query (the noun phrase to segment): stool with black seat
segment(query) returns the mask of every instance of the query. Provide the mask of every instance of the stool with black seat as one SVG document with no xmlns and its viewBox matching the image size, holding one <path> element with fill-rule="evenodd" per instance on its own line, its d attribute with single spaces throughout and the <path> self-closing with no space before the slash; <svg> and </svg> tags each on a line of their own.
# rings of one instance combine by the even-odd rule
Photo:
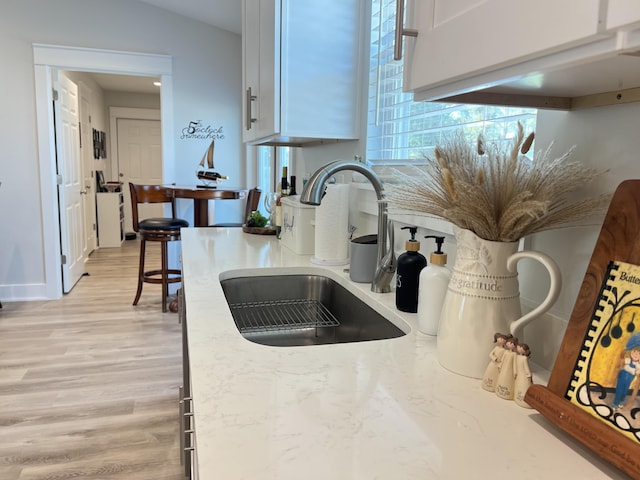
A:
<svg viewBox="0 0 640 480">
<path fill-rule="evenodd" d="M 175 198 L 171 190 L 159 185 L 137 185 L 129 182 L 132 211 L 133 230 L 140 235 L 140 256 L 137 292 L 132 305 L 137 305 L 142 292 L 143 283 L 162 284 L 162 311 L 167 312 L 167 298 L 169 293 L 168 284 L 182 282 L 181 269 L 168 269 L 168 242 L 181 240 L 180 229 L 189 226 L 188 221 L 175 217 Z M 171 217 L 156 217 L 140 219 L 138 207 L 141 204 L 171 204 Z M 145 270 L 146 241 L 156 242 L 160 242 L 161 250 L 161 269 Z"/>
<path fill-rule="evenodd" d="M 222 223 L 215 223 L 209 226 L 214 227 L 242 227 L 246 222 L 247 218 L 252 212 L 257 210 L 258 208 L 261 195 L 261 191 L 257 186 L 247 192 L 247 196 L 242 222 Z"/>
</svg>

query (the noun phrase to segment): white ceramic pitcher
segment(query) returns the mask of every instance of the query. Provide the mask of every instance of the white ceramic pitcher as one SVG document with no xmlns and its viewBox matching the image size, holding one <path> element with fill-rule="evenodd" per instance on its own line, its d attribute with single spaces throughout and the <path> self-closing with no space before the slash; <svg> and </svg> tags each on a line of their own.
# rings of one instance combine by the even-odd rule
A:
<svg viewBox="0 0 640 480">
<path fill-rule="evenodd" d="M 561 286 L 561 275 L 555 262 L 545 254 L 533 251 L 517 251 L 519 242 L 497 242 L 481 239 L 469 230 L 454 228 L 457 244 L 455 264 L 442 309 L 437 341 L 437 356 L 441 365 L 456 373 L 475 378 L 481 378 L 489 361 L 489 354 L 493 346 L 494 333 L 510 333 L 519 337 L 523 326 L 547 311 L 557 299 Z M 521 258 L 531 258 L 542 263 L 549 273 L 550 287 L 546 299 L 536 308 L 522 317 L 516 265 Z"/>
</svg>

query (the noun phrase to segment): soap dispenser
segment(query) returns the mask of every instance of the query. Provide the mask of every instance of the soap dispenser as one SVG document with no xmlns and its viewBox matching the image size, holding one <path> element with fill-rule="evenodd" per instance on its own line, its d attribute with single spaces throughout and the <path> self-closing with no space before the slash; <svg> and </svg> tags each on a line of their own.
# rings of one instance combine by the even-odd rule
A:
<svg viewBox="0 0 640 480">
<path fill-rule="evenodd" d="M 444 241 L 444 237 L 440 236 L 425 236 L 425 238 L 434 238 L 437 246 L 436 251 L 430 254 L 430 264 L 420 272 L 419 286 L 418 307 L 418 328 L 420 332 L 429 335 L 437 335 L 442 307 L 451 276 L 451 271 L 445 266 L 447 261 L 447 255 L 443 253 L 442 248 Z"/>
<path fill-rule="evenodd" d="M 419 279 L 420 273 L 427 264 L 426 258 L 419 252 L 420 244 L 415 238 L 417 231 L 417 227 L 413 226 L 404 226 L 402 230 L 409 229 L 411 237 L 406 243 L 406 251 L 398 257 L 396 275 L 396 306 L 400 311 L 416 313 L 418 308 L 418 301 Z"/>
</svg>

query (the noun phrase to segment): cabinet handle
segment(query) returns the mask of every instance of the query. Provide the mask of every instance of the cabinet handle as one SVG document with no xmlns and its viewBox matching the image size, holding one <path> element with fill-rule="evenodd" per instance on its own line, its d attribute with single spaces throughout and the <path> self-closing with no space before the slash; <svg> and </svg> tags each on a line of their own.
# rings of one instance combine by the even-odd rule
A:
<svg viewBox="0 0 640 480">
<path fill-rule="evenodd" d="M 180 447 L 180 462 L 183 466 L 185 458 L 184 453 L 185 441 L 184 443 L 185 436 L 185 432 L 184 415 L 185 411 L 184 409 L 183 390 L 183 386 L 179 386 L 179 418 L 178 418 L 180 429 L 179 435 Z"/>
<path fill-rule="evenodd" d="M 195 450 L 194 440 L 193 436 L 194 432 L 193 430 L 185 430 L 185 444 L 182 448 L 181 456 L 183 456 L 184 460 L 184 465 L 183 463 L 185 478 L 188 479 L 193 479 L 193 457 Z"/>
<path fill-rule="evenodd" d="M 404 36 L 418 37 L 418 31 L 414 29 L 404 29 L 404 7 L 405 3 L 404 0 L 397 0 L 396 9 L 396 21 L 395 25 L 394 48 L 394 60 L 398 60 L 402 59 L 402 47 L 403 43 L 402 38 Z"/>
<path fill-rule="evenodd" d="M 252 95 L 252 91 L 251 87 L 248 87 L 246 93 L 246 130 L 251 130 L 251 124 L 256 122 L 257 118 L 252 118 L 252 104 L 257 98 L 258 96 Z"/>
</svg>

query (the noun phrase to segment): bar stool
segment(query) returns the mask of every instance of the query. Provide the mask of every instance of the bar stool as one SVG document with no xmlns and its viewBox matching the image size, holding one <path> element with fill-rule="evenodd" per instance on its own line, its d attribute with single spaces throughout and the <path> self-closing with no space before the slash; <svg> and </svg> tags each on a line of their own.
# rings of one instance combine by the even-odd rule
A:
<svg viewBox="0 0 640 480">
<path fill-rule="evenodd" d="M 171 190 L 159 185 L 137 185 L 129 183 L 130 194 L 132 207 L 132 217 L 133 229 L 140 235 L 140 258 L 137 290 L 133 305 L 137 305 L 142 292 L 143 283 L 162 284 L 162 311 L 167 312 L 168 285 L 172 283 L 182 282 L 181 269 L 168 269 L 168 242 L 181 240 L 180 229 L 189 226 L 187 221 L 175 217 L 175 199 Z M 139 204 L 162 203 L 171 205 L 171 217 L 158 217 L 139 219 Z M 161 250 L 161 269 L 145 270 L 146 241 L 160 242 Z"/>
</svg>

